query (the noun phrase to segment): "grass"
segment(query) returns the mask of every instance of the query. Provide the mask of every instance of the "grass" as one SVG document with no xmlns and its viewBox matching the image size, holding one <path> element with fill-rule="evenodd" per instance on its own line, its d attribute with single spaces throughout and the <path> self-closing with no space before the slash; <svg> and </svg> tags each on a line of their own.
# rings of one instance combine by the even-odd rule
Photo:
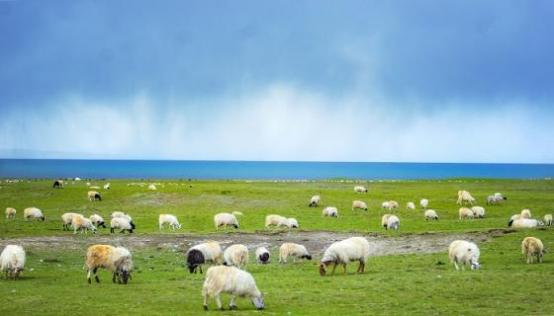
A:
<svg viewBox="0 0 554 316">
<path fill-rule="evenodd" d="M 214 233 L 212 218 L 216 212 L 236 210 L 244 212 L 240 230 L 246 232 L 262 231 L 264 215 L 274 213 L 296 217 L 304 230 L 374 232 L 391 235 L 380 227 L 380 203 L 386 199 L 394 199 L 400 202 L 401 233 L 423 233 L 434 230 L 449 233 L 505 227 L 509 216 L 525 208 L 530 208 L 536 217 L 552 211 L 554 182 L 545 180 L 464 180 L 377 182 L 369 184 L 370 192 L 365 195 L 353 193 L 353 183 L 328 182 L 289 183 L 222 181 L 163 182 L 155 192 L 126 184 L 133 181 L 111 181 L 112 189 L 104 193 L 104 201 L 92 203 L 86 199 L 87 187 L 81 183 L 58 190 L 51 189 L 49 180 L 0 185 L 0 207 L 16 207 L 18 214 L 16 221 L 1 220 L 0 235 L 2 239 L 26 236 L 71 235 L 61 230 L 60 214 L 69 210 L 77 210 L 85 213 L 98 212 L 107 218 L 113 210 L 122 210 L 131 214 L 137 223 L 137 234 L 158 234 L 157 215 L 162 212 L 177 214 L 183 225 L 181 232 Z M 334 314 L 361 315 L 375 314 L 474 315 L 486 313 L 492 315 L 554 315 L 553 289 L 554 255 L 547 253 L 543 264 L 526 265 L 520 251 L 520 242 L 526 236 L 535 236 L 543 240 L 547 248 L 554 249 L 554 236 L 551 228 L 536 230 L 523 230 L 501 236 L 480 245 L 482 270 L 456 272 L 449 263 L 446 253 L 399 255 L 370 258 L 365 274 L 354 275 L 356 264 L 349 265 L 350 274 L 320 277 L 317 271 L 317 260 L 279 266 L 275 259 L 269 266 L 248 265 L 247 270 L 253 274 L 260 289 L 265 294 L 266 310 L 256 312 L 246 299 L 238 299 L 238 311 L 215 312 L 215 302 L 210 300 L 210 314 L 225 315 L 309 315 Z M 0 279 L 0 315 L 93 315 L 100 314 L 167 315 L 203 315 L 201 291 L 203 275 L 192 275 L 185 271 L 183 253 L 174 249 L 148 248 L 132 249 L 136 268 L 129 286 L 112 284 L 108 272 L 100 272 L 101 284 L 87 285 L 83 268 L 85 249 L 53 249 L 29 248 L 26 269 L 22 279 L 17 282 Z M 499 191 L 509 197 L 504 205 L 487 207 L 487 219 L 460 222 L 457 218 L 456 193 L 457 189 L 468 189 L 481 203 L 487 195 Z M 407 201 L 418 201 L 422 197 L 429 198 L 431 208 L 436 209 L 441 217 L 439 222 L 425 222 L 422 217 L 423 210 L 407 211 L 403 208 Z M 307 208 L 311 194 L 322 194 L 323 204 L 339 206 L 340 219 L 321 218 L 321 208 Z M 46 222 L 26 222 L 21 219 L 23 207 L 36 206 L 43 210 L 47 218 Z M 352 212 L 349 205 L 353 199 L 366 200 L 370 207 L 369 212 Z M 96 236 L 82 237 L 93 244 Z M 228 296 L 223 297 L 224 306 L 228 305 Z"/>
</svg>

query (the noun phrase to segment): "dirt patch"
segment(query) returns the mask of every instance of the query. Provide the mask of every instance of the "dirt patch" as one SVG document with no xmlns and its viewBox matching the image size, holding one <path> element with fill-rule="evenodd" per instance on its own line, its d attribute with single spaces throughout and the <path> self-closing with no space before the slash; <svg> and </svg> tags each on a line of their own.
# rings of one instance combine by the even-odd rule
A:
<svg viewBox="0 0 554 316">
<path fill-rule="evenodd" d="M 134 235 L 94 235 L 84 236 L 80 235 L 62 236 L 7 238 L 0 240 L 0 246 L 3 247 L 8 244 L 18 244 L 30 249 L 85 249 L 88 245 L 101 243 L 126 246 L 132 249 L 148 248 L 171 249 L 184 252 L 192 245 L 210 240 L 215 240 L 219 242 L 225 247 L 234 243 L 244 244 L 252 250 L 259 246 L 264 246 L 274 249 L 278 247 L 284 242 L 293 242 L 305 245 L 312 254 L 318 256 L 332 243 L 353 236 L 365 236 L 370 243 L 372 256 L 379 256 L 418 253 L 429 253 L 444 252 L 453 240 L 462 239 L 470 240 L 481 243 L 510 232 L 509 230 L 491 230 L 482 232 L 458 233 L 432 233 L 403 235 L 394 237 L 364 234 L 328 232 L 306 232 L 260 233 L 252 234 L 238 233 L 200 234 Z"/>
</svg>

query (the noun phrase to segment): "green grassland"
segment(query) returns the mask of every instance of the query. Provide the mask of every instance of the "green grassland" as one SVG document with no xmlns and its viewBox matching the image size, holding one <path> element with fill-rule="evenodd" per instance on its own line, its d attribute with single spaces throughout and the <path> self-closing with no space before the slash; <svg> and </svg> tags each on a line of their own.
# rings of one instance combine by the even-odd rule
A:
<svg viewBox="0 0 554 316">
<path fill-rule="evenodd" d="M 27 248 L 27 265 L 21 281 L 0 280 L 0 315 L 196 315 L 200 314 L 235 315 L 461 315 L 554 315 L 553 289 L 554 255 L 547 253 L 542 264 L 527 265 L 521 255 L 520 244 L 525 235 L 541 238 L 548 249 L 554 249 L 554 236 L 552 228 L 514 231 L 481 244 L 481 269 L 477 271 L 455 271 L 448 261 L 446 251 L 434 254 L 396 255 L 370 258 L 365 273 L 361 275 L 354 274 L 355 264 L 349 265 L 350 274 L 320 277 L 317 271 L 317 260 L 278 265 L 274 252 L 272 263 L 266 266 L 255 265 L 253 258 L 247 268 L 254 276 L 265 297 L 266 307 L 265 311 L 256 311 L 247 299 L 238 299 L 238 311 L 215 311 L 215 302 L 210 301 L 210 313 L 202 310 L 201 289 L 204 275 L 187 273 L 182 250 L 159 248 L 144 248 L 133 250 L 135 270 L 129 285 L 112 284 L 109 272 L 100 271 L 101 284 L 87 285 L 83 268 L 85 249 Z M 214 233 L 212 215 L 222 211 L 243 211 L 240 231 L 264 233 L 264 215 L 274 213 L 298 218 L 302 230 L 378 233 L 390 238 L 397 234 L 448 233 L 505 228 L 510 216 L 524 208 L 530 208 L 536 218 L 554 212 L 554 180 L 488 180 L 462 179 L 435 181 L 392 181 L 368 183 L 369 191 L 366 195 L 353 193 L 353 183 L 337 181 L 303 182 L 190 181 L 162 181 L 157 191 L 148 191 L 145 187 L 127 186 L 132 180 L 111 181 L 110 191 L 101 190 L 104 199 L 100 202 L 88 202 L 86 194 L 88 190 L 83 182 L 57 190 L 51 188 L 51 181 L 36 181 L 0 185 L 0 207 L 15 207 L 18 211 L 16 220 L 0 220 L 0 239 L 33 236 L 72 235 L 61 230 L 60 215 L 66 211 L 97 212 L 107 219 L 112 211 L 121 210 L 132 215 L 137 224 L 136 235 L 158 235 L 157 216 L 161 213 L 176 214 L 184 226 L 178 233 L 165 230 L 162 234 L 197 233 Z M 468 189 L 487 210 L 486 219 L 463 221 L 457 219 L 456 192 L 460 189 Z M 381 201 L 395 199 L 402 205 L 396 212 L 401 220 L 400 232 L 386 232 L 380 227 Z M 411 211 L 404 210 L 406 201 L 418 202 L 423 197 L 430 199 L 430 208 L 437 210 L 441 219 L 437 222 L 425 222 L 422 209 Z M 321 194 L 323 206 L 332 205 L 339 207 L 339 219 L 321 217 L 321 208 L 308 208 L 308 201 L 312 194 Z M 29 206 L 41 207 L 46 217 L 46 222 L 25 222 L 22 218 L 23 209 Z M 495 192 L 501 192 L 509 198 L 503 205 L 485 206 L 485 197 Z M 349 210 L 353 199 L 366 200 L 370 208 L 368 212 Z M 81 237 L 94 244 L 95 235 Z M 108 235 L 110 230 L 101 230 L 99 234 Z M 224 306 L 228 305 L 228 296 L 223 297 Z"/>
</svg>

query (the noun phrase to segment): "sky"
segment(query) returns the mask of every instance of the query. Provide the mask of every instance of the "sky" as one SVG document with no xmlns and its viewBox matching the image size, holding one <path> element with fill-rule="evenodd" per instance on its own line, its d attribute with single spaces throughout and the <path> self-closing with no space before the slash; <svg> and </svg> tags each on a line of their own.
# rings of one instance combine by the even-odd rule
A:
<svg viewBox="0 0 554 316">
<path fill-rule="evenodd" d="M 0 158 L 144 159 L 443 162 L 554 163 L 554 1 L 426 1 L 116 1 L 0 0 Z"/>
</svg>

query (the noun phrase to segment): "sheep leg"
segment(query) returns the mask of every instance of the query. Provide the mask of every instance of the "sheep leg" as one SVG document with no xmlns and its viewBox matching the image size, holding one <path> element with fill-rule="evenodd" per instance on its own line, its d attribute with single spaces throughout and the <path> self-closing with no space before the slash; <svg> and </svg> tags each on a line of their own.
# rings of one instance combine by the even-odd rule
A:
<svg viewBox="0 0 554 316">
<path fill-rule="evenodd" d="M 331 274 L 332 275 L 334 275 L 336 267 L 337 267 L 337 263 L 335 263 L 337 262 L 333 263 L 333 268 Z"/>
<path fill-rule="evenodd" d="M 343 266 L 345 276 L 347 273 L 347 264 L 345 263 L 342 264 Z"/>
<path fill-rule="evenodd" d="M 454 264 L 457 271 L 459 270 L 459 267 L 456 261 L 454 261 Z"/>
<path fill-rule="evenodd" d="M 214 297 L 216 301 L 217 306 L 219 310 L 223 310 L 223 309 L 221 301 L 220 295 L 218 292 Z"/>
<path fill-rule="evenodd" d="M 90 285 L 91 283 L 91 271 L 89 268 L 87 275 L 87 280 Z"/>
<path fill-rule="evenodd" d="M 206 312 L 208 309 L 208 296 L 207 294 L 203 294 L 203 307 Z"/>
<path fill-rule="evenodd" d="M 232 295 L 231 295 L 229 306 L 230 310 L 234 310 L 237 309 L 237 306 L 235 302 L 236 298 L 236 296 Z"/>
</svg>

